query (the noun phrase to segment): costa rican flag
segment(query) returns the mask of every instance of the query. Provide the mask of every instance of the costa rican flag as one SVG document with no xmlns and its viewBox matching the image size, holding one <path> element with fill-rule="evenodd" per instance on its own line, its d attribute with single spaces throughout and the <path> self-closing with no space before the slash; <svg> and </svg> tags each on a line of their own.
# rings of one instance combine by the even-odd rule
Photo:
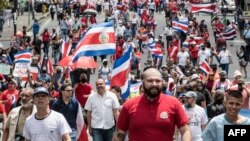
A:
<svg viewBox="0 0 250 141">
<path fill-rule="evenodd" d="M 63 41 L 61 50 L 62 56 L 63 58 L 69 55 L 70 51 L 71 51 L 71 47 L 72 47 L 71 43 L 64 41 Z"/>
<path fill-rule="evenodd" d="M 218 31 L 220 30 L 216 30 L 216 36 L 219 37 L 221 33 L 222 33 L 223 36 L 225 40 L 233 40 L 235 37 L 236 39 L 237 33 L 236 29 L 237 30 L 234 26 L 229 26 L 231 27 L 228 27 L 226 31 L 222 32 Z"/>
<path fill-rule="evenodd" d="M 172 22 L 172 26 L 173 30 L 180 32 L 182 32 L 187 33 L 188 31 L 188 22 L 173 21 Z"/>
<path fill-rule="evenodd" d="M 73 54 L 73 61 L 75 62 L 79 57 L 84 56 L 95 56 L 104 55 L 115 54 L 116 46 L 116 41 L 114 29 L 113 24 L 112 22 L 106 22 L 108 23 L 103 23 L 96 25 L 92 26 L 86 33 L 86 34 L 80 41 L 77 45 L 76 48 L 75 52 Z"/>
<path fill-rule="evenodd" d="M 216 8 L 216 3 L 209 3 L 207 4 L 191 4 L 191 13 L 196 13 L 200 12 L 205 13 L 214 13 Z"/>
<path fill-rule="evenodd" d="M 205 73 L 206 73 L 206 76 L 211 70 L 212 72 L 212 70 L 207 62 L 208 61 L 203 61 L 199 68 Z"/>
<path fill-rule="evenodd" d="M 152 54 L 155 50 L 156 52 L 155 45 L 156 45 L 154 40 L 153 40 L 149 42 L 148 45 L 148 50 L 151 51 Z"/>
<path fill-rule="evenodd" d="M 77 132 L 77 141 L 88 141 L 88 136 L 86 130 L 85 123 L 83 118 L 82 109 L 81 111 L 81 106 L 78 102 L 77 119 L 76 117 Z"/>
<path fill-rule="evenodd" d="M 122 93 L 121 97 L 125 100 L 130 94 L 130 85 L 128 77 L 129 72 L 130 68 L 130 64 L 132 56 L 132 49 L 131 45 L 126 53 L 125 51 L 125 54 L 114 62 L 114 65 L 111 76 L 111 80 L 110 85 L 112 86 L 110 87 L 115 86 L 121 87 Z"/>
<path fill-rule="evenodd" d="M 41 58 L 38 64 L 38 66 L 40 69 L 41 70 L 46 69 L 48 74 L 52 75 L 53 73 L 53 65 L 51 61 L 48 56 L 44 55 L 45 56 Z"/>
<path fill-rule="evenodd" d="M 200 47 L 205 41 L 203 37 L 194 37 L 194 38 L 196 42 L 196 46 L 199 46 Z"/>
<path fill-rule="evenodd" d="M 31 61 L 31 51 L 27 50 L 22 50 L 24 51 L 20 51 L 14 55 L 14 63 L 20 63 L 18 62 L 26 63 L 30 63 Z"/>
</svg>

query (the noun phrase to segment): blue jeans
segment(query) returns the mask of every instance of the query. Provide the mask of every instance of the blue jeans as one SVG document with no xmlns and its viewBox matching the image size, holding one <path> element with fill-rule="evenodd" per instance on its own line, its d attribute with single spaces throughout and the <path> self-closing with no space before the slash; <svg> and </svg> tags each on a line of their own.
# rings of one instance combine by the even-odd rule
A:
<svg viewBox="0 0 250 141">
<path fill-rule="evenodd" d="M 229 64 L 228 63 L 226 64 L 220 64 L 222 70 L 225 71 L 226 71 L 227 75 L 228 75 L 229 68 Z"/>
<path fill-rule="evenodd" d="M 114 127 L 113 127 L 109 129 L 96 129 L 92 128 L 92 133 L 93 141 L 112 141 L 114 132 Z"/>
<path fill-rule="evenodd" d="M 73 129 L 72 128 L 72 133 L 70 134 L 71 140 L 72 141 L 77 141 L 76 135 L 77 137 L 77 131 Z"/>
</svg>

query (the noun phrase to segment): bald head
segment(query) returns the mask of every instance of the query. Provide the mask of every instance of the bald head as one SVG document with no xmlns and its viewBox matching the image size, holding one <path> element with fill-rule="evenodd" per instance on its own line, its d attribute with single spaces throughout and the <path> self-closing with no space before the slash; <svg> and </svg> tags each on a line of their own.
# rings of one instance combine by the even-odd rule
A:
<svg viewBox="0 0 250 141">
<path fill-rule="evenodd" d="M 156 76 L 160 78 L 162 78 L 160 71 L 154 68 L 149 68 L 145 70 L 142 74 L 142 80 L 145 80 L 147 77 L 152 76 Z"/>
</svg>

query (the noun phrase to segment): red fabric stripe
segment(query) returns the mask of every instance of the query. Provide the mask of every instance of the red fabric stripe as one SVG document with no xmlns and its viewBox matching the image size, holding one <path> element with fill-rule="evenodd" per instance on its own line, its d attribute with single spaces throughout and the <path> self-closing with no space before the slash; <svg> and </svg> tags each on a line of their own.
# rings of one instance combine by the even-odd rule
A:
<svg viewBox="0 0 250 141">
<path fill-rule="evenodd" d="M 15 56 L 15 59 L 26 58 L 28 59 L 32 57 L 31 56 L 30 54 L 22 54 Z"/>
<path fill-rule="evenodd" d="M 111 87 L 114 86 L 120 86 L 118 87 L 124 86 L 126 81 L 127 73 L 128 70 L 123 70 L 125 71 L 122 71 L 114 76 L 112 77 L 110 85 Z"/>
<path fill-rule="evenodd" d="M 80 46 L 85 45 L 98 44 L 102 44 L 99 39 L 100 34 L 103 34 L 101 33 L 91 33 L 87 34 L 84 38 L 85 39 L 80 42 Z M 109 37 L 109 41 L 106 43 L 115 43 L 116 41 L 115 34 L 112 32 L 108 32 L 110 33 L 107 33 Z"/>
</svg>

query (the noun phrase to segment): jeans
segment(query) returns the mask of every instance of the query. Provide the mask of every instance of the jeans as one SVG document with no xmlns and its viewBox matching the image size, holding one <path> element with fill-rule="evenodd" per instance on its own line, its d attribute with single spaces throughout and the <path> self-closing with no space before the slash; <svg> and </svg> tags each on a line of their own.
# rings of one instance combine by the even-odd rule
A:
<svg viewBox="0 0 250 141">
<path fill-rule="evenodd" d="M 226 71 L 226 72 L 228 76 L 229 67 L 229 63 L 225 63 L 227 64 L 220 64 L 222 70 L 225 71 Z"/>
<path fill-rule="evenodd" d="M 43 48 L 44 53 L 48 55 L 49 49 L 49 42 L 43 42 L 44 47 Z"/>
<path fill-rule="evenodd" d="M 77 141 L 77 137 L 76 139 L 77 135 L 77 131 L 73 129 L 72 128 L 72 133 L 70 134 L 71 140 L 72 141 Z"/>
<path fill-rule="evenodd" d="M 112 141 L 114 132 L 114 127 L 113 127 L 109 129 L 96 129 L 92 128 L 92 133 L 93 141 Z"/>
</svg>

